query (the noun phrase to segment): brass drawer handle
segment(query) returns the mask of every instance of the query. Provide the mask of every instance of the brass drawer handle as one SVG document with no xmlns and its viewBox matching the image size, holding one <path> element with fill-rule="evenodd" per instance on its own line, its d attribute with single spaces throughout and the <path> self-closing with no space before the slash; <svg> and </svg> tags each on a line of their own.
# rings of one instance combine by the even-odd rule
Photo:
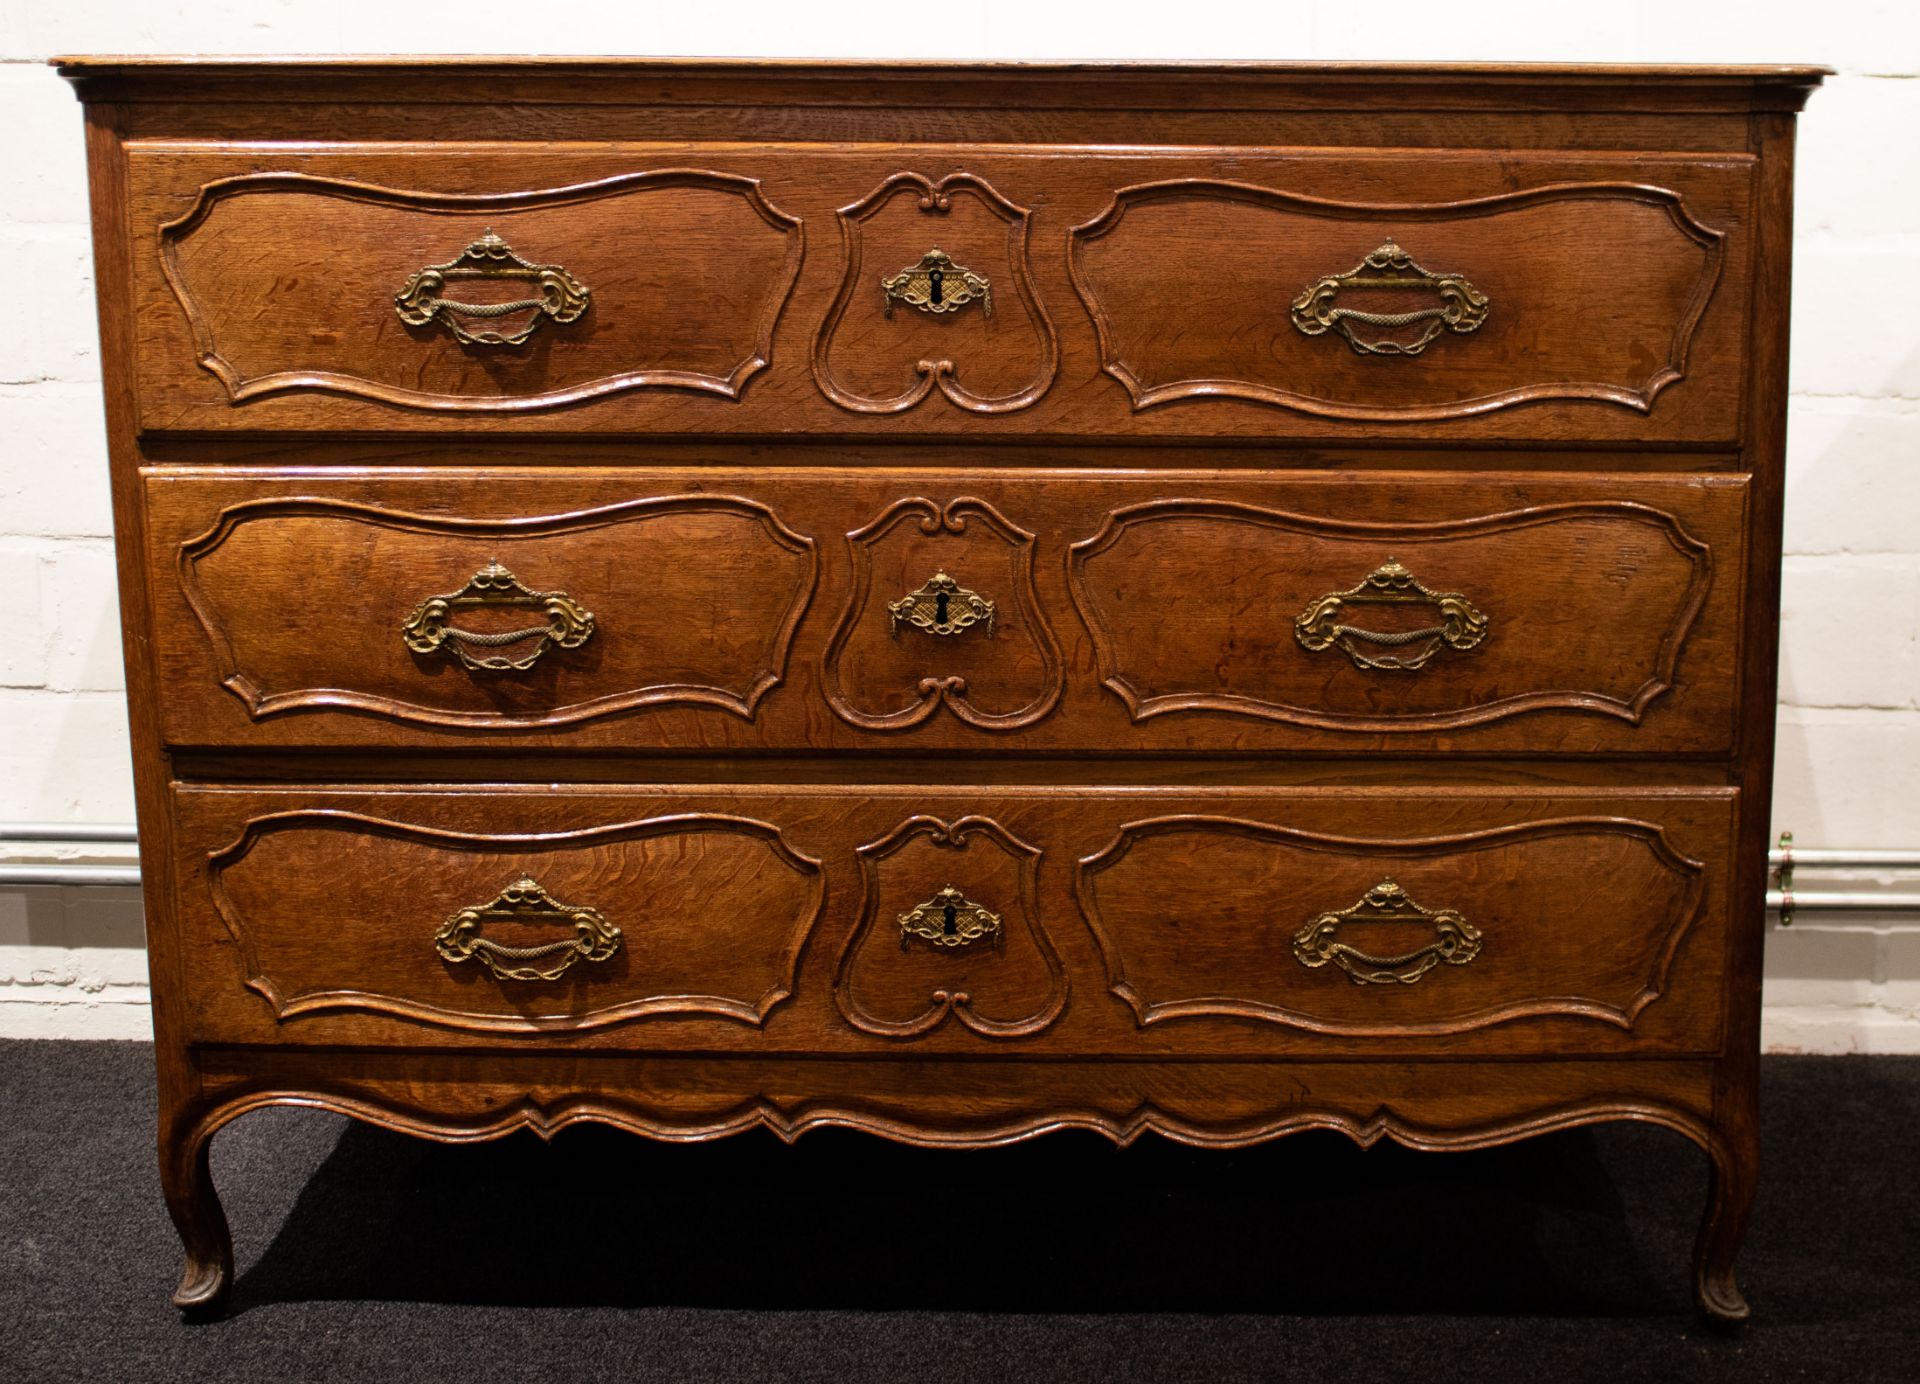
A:
<svg viewBox="0 0 1920 1384">
<path fill-rule="evenodd" d="M 402 625 L 402 638 L 410 649 L 423 654 L 449 650 L 466 668 L 498 671 L 530 668 L 549 645 L 572 649 L 586 642 L 595 630 L 595 617 L 563 591 L 532 591 L 495 561 L 475 574 L 460 591 L 425 598 Z M 447 623 L 453 610 L 477 606 L 539 608 L 546 615 L 546 624 L 492 632 L 463 629 Z M 517 658 L 507 653 L 482 653 L 476 651 L 521 645 L 534 640 L 532 650 Z"/>
<path fill-rule="evenodd" d="M 940 637 L 959 634 L 977 623 L 984 622 L 987 639 L 993 637 L 996 608 L 994 602 L 960 585 L 950 576 L 941 570 L 919 588 L 887 606 L 892 633 L 897 638 L 902 623 Z"/>
<path fill-rule="evenodd" d="M 439 320 L 463 343 L 486 346 L 512 346 L 526 342 L 546 318 L 562 324 L 578 319 L 589 306 L 590 291 L 562 266 L 535 264 L 520 257 L 489 228 L 482 238 L 473 242 L 456 258 L 444 264 L 425 267 L 413 274 L 395 298 L 396 312 L 407 325 L 420 326 Z M 462 302 L 440 296 L 450 282 L 475 280 L 503 280 L 532 282 L 538 296 L 491 302 Z M 489 322 L 520 313 L 531 313 L 523 325 L 508 331 L 469 324 Z"/>
<path fill-rule="evenodd" d="M 957 264 L 941 250 L 934 248 L 913 265 L 881 281 L 884 315 L 891 318 L 896 300 L 924 313 L 938 315 L 957 311 L 977 298 L 982 304 L 983 315 L 990 318 L 993 314 L 989 280 Z"/>
<path fill-rule="evenodd" d="M 1491 620 L 1462 594 L 1436 592 L 1424 586 L 1407 569 L 1391 558 L 1351 589 L 1318 597 L 1295 621 L 1296 640 L 1306 649 L 1316 652 L 1337 646 L 1361 669 L 1410 671 L 1421 668 L 1443 647 L 1465 652 L 1484 640 Z M 1344 623 L 1341 617 L 1349 606 L 1431 606 L 1439 616 L 1439 623 L 1405 630 L 1375 631 Z M 1406 653 L 1386 653 L 1379 650 L 1412 648 Z"/>
<path fill-rule="evenodd" d="M 577 961 L 603 962 L 616 954 L 622 941 L 621 930 L 593 909 L 560 903 L 533 879 L 524 877 L 509 885 L 490 902 L 463 909 L 450 916 L 433 937 L 435 949 L 447 962 L 458 964 L 477 957 L 497 979 L 558 981 Z M 490 920 L 524 923 L 550 922 L 571 927 L 573 935 L 549 943 L 513 947 L 485 937 L 480 930 Z"/>
<path fill-rule="evenodd" d="M 1388 878 L 1367 892 L 1360 901 L 1345 910 L 1322 914 L 1299 931 L 1293 939 L 1293 952 L 1301 965 L 1314 969 L 1333 962 L 1356 984 L 1413 984 L 1437 964 L 1466 965 L 1481 951 L 1482 934 L 1451 909 L 1428 910 L 1413 902 L 1396 882 Z M 1433 941 L 1399 955 L 1380 956 L 1369 954 L 1337 939 L 1342 926 L 1371 923 L 1430 922 L 1435 934 Z"/>
<path fill-rule="evenodd" d="M 1490 308 L 1489 298 L 1460 275 L 1429 273 L 1392 241 L 1387 241 L 1347 273 L 1321 278 L 1306 287 L 1292 304 L 1291 318 L 1297 329 L 1311 337 L 1335 330 L 1359 354 L 1418 355 L 1444 331 L 1466 335 L 1484 323 Z M 1387 312 L 1335 305 L 1341 294 L 1352 290 L 1429 293 L 1438 296 L 1434 305 L 1400 312 Z M 1408 338 L 1385 334 L 1418 323 L 1425 323 L 1416 337 Z M 1354 331 L 1355 325 L 1384 329 L 1381 333 L 1364 336 Z"/>
<path fill-rule="evenodd" d="M 898 916 L 902 950 L 906 951 L 916 939 L 938 948 L 959 949 L 987 940 L 997 947 L 1002 942 L 1003 930 L 1001 916 L 967 899 L 961 891 L 949 884 L 922 904 Z"/>
</svg>

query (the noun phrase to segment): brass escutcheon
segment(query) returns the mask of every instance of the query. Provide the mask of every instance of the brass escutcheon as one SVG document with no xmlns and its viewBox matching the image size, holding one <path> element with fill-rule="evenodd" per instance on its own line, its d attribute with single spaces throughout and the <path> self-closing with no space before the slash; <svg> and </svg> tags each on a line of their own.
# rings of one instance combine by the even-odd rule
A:
<svg viewBox="0 0 1920 1384">
<path fill-rule="evenodd" d="M 990 318 L 993 314 L 990 283 L 987 279 L 957 264 L 941 250 L 934 248 L 913 265 L 881 281 L 884 315 L 891 318 L 895 301 L 903 302 L 921 312 L 935 315 L 955 312 L 977 298 L 982 304 L 983 315 Z"/>
<path fill-rule="evenodd" d="M 926 901 L 898 917 L 902 951 L 917 939 L 935 947 L 946 949 L 965 948 L 987 939 L 998 947 L 1003 936 L 1002 921 L 999 915 L 967 899 L 959 889 L 948 885 Z"/>
<path fill-rule="evenodd" d="M 987 639 L 993 637 L 996 608 L 993 601 L 961 586 L 944 571 L 939 571 L 919 588 L 887 606 L 892 634 L 897 637 L 902 623 L 937 636 L 956 635 L 983 621 Z"/>
<path fill-rule="evenodd" d="M 1321 914 L 1297 933 L 1293 940 L 1293 953 L 1302 965 L 1314 969 L 1333 962 L 1356 984 L 1413 984 L 1437 964 L 1466 965 L 1481 952 L 1482 934 L 1451 909 L 1428 910 L 1415 903 L 1395 881 L 1387 877 L 1346 910 Z M 1339 929 L 1357 924 L 1424 922 L 1433 926 L 1435 940 L 1399 955 L 1371 955 L 1337 939 Z"/>
</svg>

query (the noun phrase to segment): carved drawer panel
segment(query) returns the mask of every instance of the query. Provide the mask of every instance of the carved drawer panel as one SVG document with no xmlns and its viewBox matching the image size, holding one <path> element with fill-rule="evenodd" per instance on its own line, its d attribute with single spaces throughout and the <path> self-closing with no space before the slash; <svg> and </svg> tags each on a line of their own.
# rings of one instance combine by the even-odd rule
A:
<svg viewBox="0 0 1920 1384">
<path fill-rule="evenodd" d="M 980 1056 L 1403 1052 L 1706 1052 L 1717 1041 L 1732 790 L 1230 789 L 891 785 L 523 789 L 180 788 L 177 879 L 202 1041 L 390 1044 L 417 1041 L 424 1025 L 442 1042 L 807 1052 L 937 1051 Z"/>
<path fill-rule="evenodd" d="M 1738 442 L 1753 163 L 1743 156 L 1634 158 L 1527 151 L 1496 162 L 1456 151 L 1213 149 L 1184 155 L 924 145 L 541 148 L 517 152 L 486 148 L 307 146 L 262 160 L 197 147 L 141 146 L 130 157 L 132 217 L 153 248 L 137 257 L 142 422 L 153 430 L 306 429 L 1013 435 L 1167 437 L 1350 436 L 1384 422 L 1438 439 Z"/>
<path fill-rule="evenodd" d="M 915 1038 L 950 1020 L 985 1038 L 1026 1038 L 1044 1031 L 1058 1019 L 1068 999 L 1064 969 L 1043 921 L 1037 880 L 1044 849 L 1019 838 L 991 816 L 970 815 L 951 822 L 918 813 L 856 850 L 860 879 L 860 911 L 856 929 L 843 948 L 835 985 L 836 1006 L 848 1024 L 863 1033 L 892 1038 Z"/>
<path fill-rule="evenodd" d="M 189 900 L 204 940 L 216 939 L 253 998 L 244 1011 L 284 1023 L 320 1013 L 405 1019 L 470 1033 L 536 1033 L 589 1030 L 649 1016 L 718 1020 L 757 1027 L 792 993 L 800 957 L 819 920 L 825 890 L 821 862 L 795 849 L 773 822 L 725 811 L 601 811 L 590 822 L 541 809 L 552 801 L 537 795 L 504 793 L 406 804 L 385 812 L 293 807 L 250 814 L 228 840 L 195 862 Z M 224 993 L 211 973 L 201 981 L 216 1012 Z"/>
<path fill-rule="evenodd" d="M 926 423 L 1017 414 L 1037 403 L 1054 383 L 1060 360 L 1055 327 L 1033 284 L 1028 210 L 1009 201 L 989 180 L 965 171 L 935 180 L 910 169 L 890 175 L 857 201 L 834 212 L 845 253 L 839 285 L 814 342 L 811 365 L 817 387 L 842 413 L 875 416 L 905 413 L 937 394 L 945 406 L 931 411 Z"/>
<path fill-rule="evenodd" d="M 1674 799 L 1627 812 L 1564 804 L 1482 824 L 1458 802 L 1411 790 L 1390 794 L 1391 811 L 1336 797 L 1286 807 L 1255 801 L 1212 810 L 1136 813 L 1078 865 L 1077 892 L 1100 948 L 1108 991 L 1128 1007 L 1143 1031 L 1254 1024 L 1344 1038 L 1400 1038 L 1434 1042 L 1442 1052 L 1455 1035 L 1548 1017 L 1633 1032 L 1647 1008 L 1663 1001 L 1689 1043 L 1714 1042 L 1719 1002 L 1716 976 L 1678 1000 L 1673 967 L 1683 947 L 1714 950 L 1699 934 L 1718 935 L 1732 824 L 1731 804 Z"/>
<path fill-rule="evenodd" d="M 573 750 L 955 748 L 981 752 L 1240 752 L 1260 746 L 1368 750 L 1455 748 L 1554 753 L 1716 751 L 1731 738 L 1747 480 L 1739 476 L 1320 474 L 1266 472 L 504 467 L 486 474 L 451 466 L 432 469 L 154 469 L 147 476 L 164 727 L 173 744 L 214 746 L 536 745 Z"/>
<path fill-rule="evenodd" d="M 650 167 L 603 177 L 580 174 L 578 161 L 550 154 L 509 161 L 483 155 L 396 168 L 399 185 L 305 171 L 243 173 L 206 180 L 183 213 L 159 226 L 159 270 L 193 343 L 191 360 L 150 353 L 145 372 L 161 390 L 195 367 L 215 377 L 233 405 L 287 392 L 342 396 L 424 413 L 494 413 L 561 406 L 629 390 L 668 387 L 735 399 L 769 360 L 775 323 L 791 292 L 801 259 L 801 223 L 768 202 L 752 178 L 704 169 Z M 441 190 L 502 182 L 499 192 Z"/>
<path fill-rule="evenodd" d="M 548 728 L 647 706 L 701 706 L 746 719 L 786 672 L 794 631 L 813 593 L 817 572 L 815 545 L 761 501 L 694 491 L 572 507 L 548 486 L 488 483 L 483 493 L 468 473 L 371 503 L 295 491 L 221 504 L 211 525 L 154 560 L 175 567 L 178 589 L 198 625 L 193 678 L 176 689 L 187 712 L 218 684 L 256 721 L 302 712 L 350 710 L 406 726 L 489 731 Z"/>
<path fill-rule="evenodd" d="M 1186 178 L 1137 183 L 1119 190 L 1104 215 L 1073 230 L 1070 252 L 1077 284 L 1099 329 L 1104 368 L 1125 386 L 1137 409 L 1188 400 L 1243 399 L 1317 415 L 1378 423 L 1458 418 L 1535 401 L 1587 399 L 1648 413 L 1663 390 L 1707 365 L 1720 409 L 1735 405 L 1738 361 L 1693 360 L 1700 320 L 1726 274 L 1726 230 L 1697 222 L 1673 191 L 1635 180 L 1556 183 L 1460 201 L 1398 198 L 1369 205 L 1300 195 L 1280 184 Z M 1380 177 L 1381 193 L 1438 183 L 1430 166 L 1411 162 Z"/>
<path fill-rule="evenodd" d="M 854 582 L 823 657 L 826 696 L 843 721 L 865 731 L 885 731 L 917 727 L 945 712 L 961 724 L 984 730 L 1016 731 L 1040 723 L 1055 709 L 1064 686 L 1061 653 L 1049 619 L 1034 595 L 1037 538 L 982 498 L 966 496 L 945 502 L 917 496 L 897 501 L 846 537 Z M 1037 495 L 1022 496 L 1031 510 Z"/>
<path fill-rule="evenodd" d="M 1246 487 L 1231 495 L 1155 499 L 1109 510 L 1098 533 L 1071 546 L 1068 577 L 1089 632 L 1104 685 L 1139 722 L 1204 714 L 1353 732 L 1445 732 L 1544 710 L 1588 712 L 1635 726 L 1684 679 L 1695 715 L 1689 737 L 1697 749 L 1725 746 L 1733 664 L 1732 586 L 1739 581 L 1743 493 L 1737 488 L 1624 482 L 1606 499 L 1552 497 L 1554 486 L 1540 486 L 1526 505 L 1505 504 L 1505 487 L 1476 481 L 1451 487 L 1344 482 L 1336 487 Z"/>
</svg>

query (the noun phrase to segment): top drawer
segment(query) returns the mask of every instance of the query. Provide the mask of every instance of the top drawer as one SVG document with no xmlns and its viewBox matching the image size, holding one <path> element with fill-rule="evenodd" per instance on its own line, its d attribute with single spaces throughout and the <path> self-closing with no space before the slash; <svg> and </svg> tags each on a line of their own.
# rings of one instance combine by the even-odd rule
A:
<svg viewBox="0 0 1920 1384">
<path fill-rule="evenodd" d="M 952 146 L 374 146 L 281 148 L 135 143 L 130 152 L 140 414 L 146 430 L 554 431 L 639 433 L 1343 438 L 1393 423 L 1395 439 L 1641 442 L 1653 445 L 1738 443 L 1752 242 L 1750 158 L 1452 151 L 1106 151 Z"/>
</svg>

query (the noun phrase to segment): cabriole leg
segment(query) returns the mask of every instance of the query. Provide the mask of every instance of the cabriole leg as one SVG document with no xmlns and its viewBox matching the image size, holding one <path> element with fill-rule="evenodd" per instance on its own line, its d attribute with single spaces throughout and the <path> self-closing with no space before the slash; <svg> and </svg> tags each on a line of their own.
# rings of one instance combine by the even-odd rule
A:
<svg viewBox="0 0 1920 1384">
<path fill-rule="evenodd" d="M 195 1315 L 220 1313 L 234 1272 L 230 1230 L 211 1177 L 209 1158 L 212 1131 L 191 1122 L 163 1121 L 161 1133 L 161 1171 L 164 1196 L 185 1250 L 185 1265 L 172 1302 L 184 1311 Z"/>
<path fill-rule="evenodd" d="M 1699 1309 L 1718 1324 L 1731 1325 L 1745 1321 L 1750 1310 L 1736 1283 L 1733 1264 L 1746 1230 L 1755 1197 L 1758 1161 L 1758 1133 L 1750 1126 L 1736 1130 L 1714 1130 L 1710 1149 L 1711 1175 L 1708 1201 L 1698 1237 L 1695 1254 L 1695 1290 Z"/>
</svg>

